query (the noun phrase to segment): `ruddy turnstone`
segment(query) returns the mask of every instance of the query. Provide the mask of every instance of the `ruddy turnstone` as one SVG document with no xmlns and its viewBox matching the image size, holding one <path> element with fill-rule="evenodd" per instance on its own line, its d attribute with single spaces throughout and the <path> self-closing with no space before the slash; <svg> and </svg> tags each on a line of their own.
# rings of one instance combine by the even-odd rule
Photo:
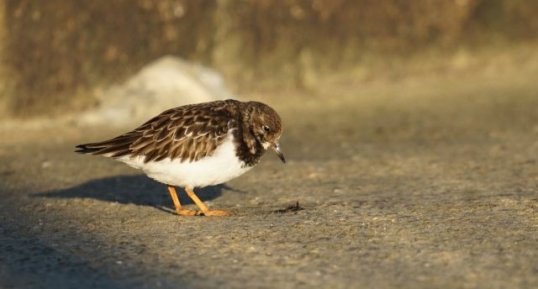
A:
<svg viewBox="0 0 538 289">
<path fill-rule="evenodd" d="M 220 184 L 241 175 L 258 163 L 262 155 L 268 148 L 272 148 L 283 162 L 286 162 L 278 142 L 282 132 L 281 119 L 274 109 L 262 103 L 253 101 L 245 102 L 234 100 L 224 100 L 183 106 L 170 109 L 163 112 L 131 131 L 106 141 L 78 145 L 75 152 L 110 157 L 143 171 L 147 176 L 167 185 L 171 197 L 178 215 L 187 216 L 199 215 L 212 216 L 228 216 L 230 212 L 219 210 L 210 210 L 194 193 L 194 188 Z M 187 194 L 201 211 L 183 209 L 174 186 L 184 187 Z"/>
</svg>

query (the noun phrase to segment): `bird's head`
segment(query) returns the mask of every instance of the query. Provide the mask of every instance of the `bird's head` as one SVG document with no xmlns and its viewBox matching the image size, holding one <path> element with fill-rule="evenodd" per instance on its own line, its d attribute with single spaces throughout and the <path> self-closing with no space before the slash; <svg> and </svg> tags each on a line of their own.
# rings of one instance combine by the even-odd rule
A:
<svg viewBox="0 0 538 289">
<path fill-rule="evenodd" d="M 251 132 L 257 141 L 262 145 L 264 149 L 272 148 L 281 160 L 282 162 L 286 162 L 283 154 L 280 149 L 279 140 L 282 134 L 282 126 L 280 117 L 274 109 L 262 103 L 253 101 L 246 104 L 249 106 L 249 117 L 251 125 Z"/>
</svg>

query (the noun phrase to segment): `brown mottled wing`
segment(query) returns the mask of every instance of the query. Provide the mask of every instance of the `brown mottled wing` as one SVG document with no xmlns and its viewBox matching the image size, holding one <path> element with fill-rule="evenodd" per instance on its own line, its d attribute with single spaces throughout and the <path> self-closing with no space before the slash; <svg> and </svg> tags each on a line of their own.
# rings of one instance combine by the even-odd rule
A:
<svg viewBox="0 0 538 289">
<path fill-rule="evenodd" d="M 237 124 L 234 116 L 235 108 L 230 101 L 219 101 L 207 103 L 184 106 L 168 110 L 151 119 L 135 130 L 105 142 L 76 146 L 81 153 L 103 154 L 113 157 L 118 157 L 126 155 L 135 156 L 145 156 L 145 162 L 162 160 L 169 157 L 183 161 L 195 161 L 211 154 L 225 139 L 229 128 L 234 128 Z"/>
</svg>

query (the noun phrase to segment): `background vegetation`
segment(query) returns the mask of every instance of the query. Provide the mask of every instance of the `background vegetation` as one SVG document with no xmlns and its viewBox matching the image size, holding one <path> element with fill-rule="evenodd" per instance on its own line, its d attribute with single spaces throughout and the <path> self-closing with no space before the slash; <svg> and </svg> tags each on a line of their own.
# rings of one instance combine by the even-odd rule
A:
<svg viewBox="0 0 538 289">
<path fill-rule="evenodd" d="M 538 35 L 538 2 L 519 0 L 421 0 L 411 1 L 389 0 L 380 1 L 368 0 L 250 0 L 238 1 L 226 0 L 214 1 L 162 0 L 65 1 L 61 0 L 5 0 L 0 5 L 0 99 L 4 115 L 25 116 L 47 113 L 52 114 L 68 109 L 79 110 L 92 104 L 92 89 L 122 80 L 150 61 L 169 53 L 215 67 L 237 86 L 256 85 L 261 82 L 268 81 L 299 87 L 308 87 L 309 83 L 319 81 L 319 75 L 330 75 L 336 72 L 363 71 L 379 66 L 390 69 L 386 64 L 397 59 L 416 58 L 422 55 L 434 55 L 429 59 L 444 58 L 462 49 L 473 50 L 495 47 L 506 47 L 516 43 L 533 43 Z"/>
</svg>

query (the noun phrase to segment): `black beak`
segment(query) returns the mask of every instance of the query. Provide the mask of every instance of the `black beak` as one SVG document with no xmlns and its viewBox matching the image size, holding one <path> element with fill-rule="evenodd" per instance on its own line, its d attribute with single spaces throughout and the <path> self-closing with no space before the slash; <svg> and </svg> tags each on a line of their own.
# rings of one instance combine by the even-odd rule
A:
<svg viewBox="0 0 538 289">
<path fill-rule="evenodd" d="M 286 163 L 285 157 L 284 156 L 280 149 L 280 147 L 278 143 L 272 146 L 272 147 L 275 152 L 280 159 L 283 163 Z"/>
</svg>

